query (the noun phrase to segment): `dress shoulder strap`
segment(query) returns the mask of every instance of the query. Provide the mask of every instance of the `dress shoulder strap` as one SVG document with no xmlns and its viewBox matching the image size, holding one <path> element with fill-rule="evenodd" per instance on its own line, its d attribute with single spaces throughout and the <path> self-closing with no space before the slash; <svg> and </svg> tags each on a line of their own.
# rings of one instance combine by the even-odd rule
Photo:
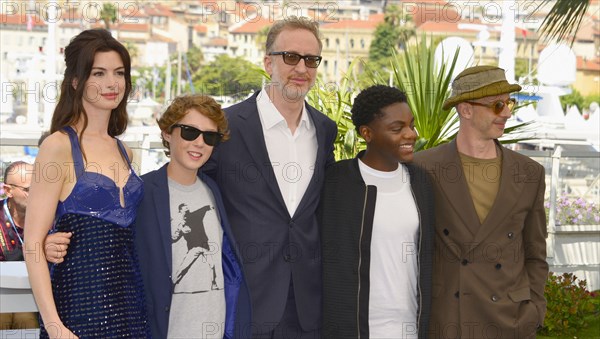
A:
<svg viewBox="0 0 600 339">
<path fill-rule="evenodd" d="M 78 179 L 84 172 L 84 164 L 81 150 L 79 140 L 77 134 L 74 129 L 70 126 L 66 126 L 64 129 L 68 135 L 70 139 L 72 156 L 74 162 L 75 172 Z"/>
<path fill-rule="evenodd" d="M 120 151 L 124 159 L 126 160 L 129 167 L 131 170 L 131 162 L 129 158 L 126 150 L 121 140 L 117 138 L 117 143 Z"/>
</svg>

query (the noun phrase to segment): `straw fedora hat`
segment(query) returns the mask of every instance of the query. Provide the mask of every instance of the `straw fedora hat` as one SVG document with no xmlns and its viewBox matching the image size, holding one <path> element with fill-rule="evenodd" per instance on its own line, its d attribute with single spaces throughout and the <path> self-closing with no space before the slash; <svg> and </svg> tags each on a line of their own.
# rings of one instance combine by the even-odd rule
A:
<svg viewBox="0 0 600 339">
<path fill-rule="evenodd" d="M 443 109 L 447 110 L 461 102 L 468 101 L 490 96 L 520 91 L 523 88 L 517 84 L 509 84 L 506 79 L 504 69 L 494 66 L 474 66 L 466 69 L 459 74 L 454 80 L 452 84 L 452 91 L 451 95 L 443 104 Z"/>
</svg>

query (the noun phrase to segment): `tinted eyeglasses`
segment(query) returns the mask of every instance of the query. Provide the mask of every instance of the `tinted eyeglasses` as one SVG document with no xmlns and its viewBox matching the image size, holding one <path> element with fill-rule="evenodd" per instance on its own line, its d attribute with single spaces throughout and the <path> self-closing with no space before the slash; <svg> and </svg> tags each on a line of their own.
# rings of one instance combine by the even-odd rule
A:
<svg viewBox="0 0 600 339">
<path fill-rule="evenodd" d="M 178 127 L 180 128 L 180 132 L 181 138 L 187 141 L 194 141 L 202 134 L 205 143 L 210 146 L 215 146 L 219 144 L 223 137 L 223 133 L 212 131 L 203 131 L 194 127 L 188 125 L 180 124 L 176 124 L 172 126 L 173 128 Z"/>
<path fill-rule="evenodd" d="M 29 191 L 30 187 L 26 187 L 14 184 L 4 184 L 6 185 L 15 187 L 20 189 L 24 192 L 29 193 Z"/>
<path fill-rule="evenodd" d="M 492 109 L 493 112 L 497 115 L 501 114 L 504 109 L 506 105 L 511 113 L 516 105 L 516 101 L 513 97 L 508 99 L 504 101 L 502 100 L 498 100 L 491 103 L 487 104 L 471 101 L 467 101 L 467 103 L 478 106 L 486 107 Z"/>
<path fill-rule="evenodd" d="M 320 64 L 322 58 L 321 56 L 307 55 L 302 55 L 291 52 L 284 51 L 280 52 L 271 52 L 267 55 L 282 55 L 284 63 L 288 65 L 292 65 L 292 66 L 296 65 L 303 59 L 306 67 L 311 68 L 317 68 Z"/>
</svg>

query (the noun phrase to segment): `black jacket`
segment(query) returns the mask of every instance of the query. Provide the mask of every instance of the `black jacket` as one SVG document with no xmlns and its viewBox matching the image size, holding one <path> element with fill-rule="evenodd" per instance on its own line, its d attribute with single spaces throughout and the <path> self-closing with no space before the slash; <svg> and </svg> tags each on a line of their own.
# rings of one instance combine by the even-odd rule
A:
<svg viewBox="0 0 600 339">
<path fill-rule="evenodd" d="M 323 338 L 369 338 L 370 249 L 377 190 L 375 186 L 367 186 L 361 176 L 357 158 L 338 162 L 327 169 L 320 209 L 323 273 Z M 410 175 L 411 187 L 418 210 L 420 225 L 418 251 L 419 279 L 418 287 L 419 305 L 418 316 L 419 338 L 426 338 L 430 314 L 434 228 L 434 212 L 432 187 L 428 175 L 422 169 L 410 164 L 406 164 Z"/>
</svg>

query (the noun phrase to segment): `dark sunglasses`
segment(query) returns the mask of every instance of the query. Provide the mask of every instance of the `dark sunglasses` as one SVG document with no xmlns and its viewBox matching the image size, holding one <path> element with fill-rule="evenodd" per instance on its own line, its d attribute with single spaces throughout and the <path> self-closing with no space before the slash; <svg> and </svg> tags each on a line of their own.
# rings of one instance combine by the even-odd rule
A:
<svg viewBox="0 0 600 339">
<path fill-rule="evenodd" d="M 203 131 L 194 127 L 182 124 L 174 124 L 171 128 L 180 127 L 180 132 L 181 138 L 187 141 L 194 141 L 202 134 L 205 143 L 210 146 L 214 146 L 218 145 L 223 137 L 223 134 L 218 132 L 212 131 Z"/>
<path fill-rule="evenodd" d="M 471 101 L 466 101 L 467 103 L 478 106 L 486 107 L 492 109 L 493 112 L 497 115 L 501 114 L 504 109 L 506 105 L 511 113 L 516 105 L 516 101 L 514 98 L 510 98 L 505 101 L 501 100 L 499 100 L 495 101 L 489 104 L 487 104 Z"/>
<path fill-rule="evenodd" d="M 16 187 L 27 193 L 29 193 L 29 189 L 31 188 L 27 187 L 26 187 L 14 184 L 4 184 L 6 185 Z"/>
<path fill-rule="evenodd" d="M 296 65 L 303 59 L 306 67 L 313 68 L 317 68 L 320 64 L 322 58 L 321 56 L 307 55 L 302 55 L 291 52 L 284 51 L 280 52 L 271 52 L 267 55 L 282 55 L 284 63 L 288 65 L 292 65 L 292 66 Z"/>
</svg>

